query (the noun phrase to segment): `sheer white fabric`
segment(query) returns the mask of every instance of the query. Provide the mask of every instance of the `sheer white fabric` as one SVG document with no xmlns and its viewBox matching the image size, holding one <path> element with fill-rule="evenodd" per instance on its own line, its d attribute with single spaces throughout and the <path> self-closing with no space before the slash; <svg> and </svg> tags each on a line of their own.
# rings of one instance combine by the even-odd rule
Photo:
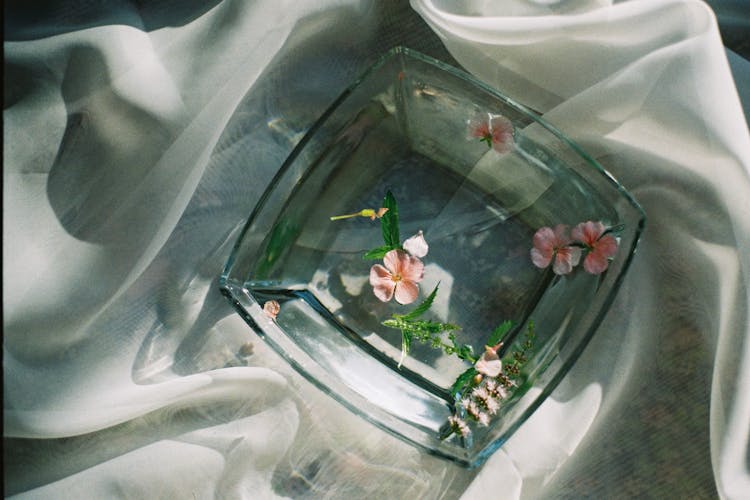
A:
<svg viewBox="0 0 750 500">
<path fill-rule="evenodd" d="M 667 333 L 694 329 L 714 366 L 694 366 L 693 383 L 711 382 L 710 453 L 720 495 L 739 498 L 750 491 L 746 457 L 750 416 L 750 346 L 748 342 L 748 286 L 750 279 L 750 203 L 748 199 L 750 156 L 748 132 L 712 13 L 704 3 L 679 1 L 629 2 L 554 19 L 542 12 L 537 16 L 505 18 L 497 8 L 462 10 L 426 0 L 413 0 L 413 5 L 439 34 L 456 59 L 476 75 L 544 112 L 546 118 L 577 140 L 624 183 L 645 208 L 649 219 L 643 246 L 623 294 L 633 302 L 618 314 L 610 314 L 602 330 L 616 336 L 628 332 L 619 348 L 622 373 L 610 372 L 611 366 L 588 357 L 589 367 L 603 379 L 604 404 L 622 412 L 632 408 L 632 383 L 655 383 L 642 373 L 660 374 L 649 366 L 684 360 L 662 358 L 663 342 L 679 341 Z M 587 438 L 609 432 L 602 407 Z M 518 452 L 523 467 L 538 460 L 524 444 Z M 517 79 L 517 85 L 505 77 L 509 70 Z M 513 457 L 517 449 L 508 445 L 505 450 Z M 491 474 L 489 465 L 479 477 Z M 585 360 L 577 368 L 584 370 Z"/>
<path fill-rule="evenodd" d="M 524 2 L 447 2 L 412 0 L 411 5 L 460 64 L 482 79 L 537 110 L 596 157 L 636 196 L 648 214 L 647 230 L 633 267 L 599 332 L 567 378 L 525 426 L 478 471 L 467 471 L 405 444 L 347 412 L 292 371 L 251 332 L 216 289 L 216 279 L 237 229 L 300 134 L 357 73 L 393 43 L 406 43 L 423 50 L 436 43 L 414 12 L 401 24 L 392 21 L 378 2 L 225 1 L 184 23 L 147 30 L 131 25 L 99 25 L 25 41 L 6 41 L 3 176 L 4 407 L 6 494 L 26 498 L 259 498 L 286 497 L 512 498 L 694 494 L 742 498 L 750 489 L 747 455 L 750 429 L 750 327 L 748 323 L 750 272 L 750 139 L 712 13 L 702 2 L 684 0 L 630 1 L 613 5 L 598 1 Z M 304 65 L 312 53 L 348 79 L 331 85 L 316 80 L 326 68 Z M 350 67 L 335 57 L 336 52 L 361 53 Z"/>
</svg>

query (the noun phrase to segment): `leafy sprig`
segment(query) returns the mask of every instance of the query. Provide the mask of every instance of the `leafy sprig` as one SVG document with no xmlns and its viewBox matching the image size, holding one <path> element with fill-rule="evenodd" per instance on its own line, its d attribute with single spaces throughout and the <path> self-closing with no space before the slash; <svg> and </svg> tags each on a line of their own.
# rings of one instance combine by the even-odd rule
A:
<svg viewBox="0 0 750 500">
<path fill-rule="evenodd" d="M 503 359 L 503 372 L 498 378 L 508 380 L 512 377 L 519 376 L 522 365 L 527 361 L 528 353 L 533 347 L 533 343 L 535 335 L 534 330 L 534 322 L 530 321 L 527 328 L 524 342 L 510 354 Z M 456 378 L 456 380 L 451 387 L 450 392 L 452 396 L 459 398 L 468 393 L 470 389 L 477 385 L 477 375 L 480 375 L 473 365 Z M 506 320 L 493 330 L 486 344 L 487 346 L 492 347 L 496 346 L 511 329 L 513 325 L 512 321 Z"/>
<path fill-rule="evenodd" d="M 375 260 L 382 259 L 387 252 L 396 249 L 402 249 L 400 237 L 398 206 L 395 198 L 391 191 L 387 191 L 382 203 L 382 207 L 386 210 L 380 219 L 381 229 L 384 244 L 367 252 L 363 255 L 363 259 L 370 260 Z"/>
<path fill-rule="evenodd" d="M 513 324 L 510 320 L 506 320 L 497 327 L 493 331 L 487 341 L 486 345 L 491 347 L 497 345 L 510 330 Z"/>
<path fill-rule="evenodd" d="M 439 288 L 439 283 L 424 301 L 407 314 L 393 314 L 391 318 L 382 322 L 383 326 L 400 330 L 402 335 L 402 350 L 399 368 L 408 354 L 413 340 L 428 344 L 434 348 L 443 350 L 447 355 L 455 355 L 472 363 L 476 361 L 471 346 L 459 344 L 453 332 L 461 328 L 455 324 L 419 319 L 431 307 Z M 448 332 L 448 342 L 444 342 L 443 335 Z"/>
</svg>

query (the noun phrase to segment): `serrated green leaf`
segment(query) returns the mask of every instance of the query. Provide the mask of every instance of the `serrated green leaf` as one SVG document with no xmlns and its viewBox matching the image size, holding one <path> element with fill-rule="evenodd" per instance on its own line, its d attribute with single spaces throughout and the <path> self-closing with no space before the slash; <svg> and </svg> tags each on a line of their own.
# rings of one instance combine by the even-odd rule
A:
<svg viewBox="0 0 750 500">
<path fill-rule="evenodd" d="M 431 306 L 436 296 L 440 283 L 438 283 L 431 293 L 426 297 L 424 301 L 418 305 L 415 309 L 406 314 L 402 315 L 398 315 L 399 318 L 409 321 L 417 318 L 426 312 Z"/>
<path fill-rule="evenodd" d="M 506 320 L 497 327 L 491 334 L 485 345 L 494 346 L 500 342 L 505 335 L 509 332 L 513 325 L 513 324 L 510 320 Z"/>
<path fill-rule="evenodd" d="M 471 383 L 474 377 L 478 372 L 474 367 L 470 367 L 460 375 L 459 375 L 454 383 L 451 387 L 450 393 L 452 397 L 458 394 L 462 394 L 467 386 Z"/>
<path fill-rule="evenodd" d="M 369 260 L 373 260 L 382 259 L 388 251 L 395 249 L 388 245 L 383 245 L 383 246 L 373 249 L 367 252 L 363 255 L 363 259 Z"/>
<path fill-rule="evenodd" d="M 398 208 L 396 200 L 391 191 L 388 191 L 383 200 L 383 207 L 388 209 L 381 219 L 381 226 L 384 243 L 391 248 L 400 248 L 400 239 L 398 213 Z"/>
</svg>

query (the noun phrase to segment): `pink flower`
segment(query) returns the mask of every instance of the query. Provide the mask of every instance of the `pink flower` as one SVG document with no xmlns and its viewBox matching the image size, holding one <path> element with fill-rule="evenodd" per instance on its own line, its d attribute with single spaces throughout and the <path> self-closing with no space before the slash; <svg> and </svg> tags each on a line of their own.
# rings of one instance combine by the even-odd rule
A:
<svg viewBox="0 0 750 500">
<path fill-rule="evenodd" d="M 554 227 L 554 230 L 548 227 L 541 227 L 535 234 L 533 238 L 534 247 L 531 251 L 531 257 L 533 264 L 540 268 L 547 268 L 554 259 L 553 269 L 555 274 L 562 275 L 569 273 L 574 266 L 578 264 L 581 254 L 581 249 L 576 247 L 570 246 L 571 240 L 567 234 L 567 226 L 561 224 Z"/>
<path fill-rule="evenodd" d="M 280 311 L 280 303 L 274 300 L 271 300 L 264 303 L 263 309 L 264 313 L 272 319 L 275 320 L 277 316 Z"/>
<path fill-rule="evenodd" d="M 410 254 L 415 257 L 422 258 L 428 254 L 429 247 L 423 235 L 423 231 L 419 229 L 418 233 L 404 241 L 403 248 Z"/>
<path fill-rule="evenodd" d="M 469 136 L 472 138 L 477 138 L 499 153 L 505 153 L 511 150 L 514 143 L 513 132 L 513 126 L 509 119 L 502 116 L 482 113 L 473 118 L 469 122 Z"/>
<path fill-rule="evenodd" d="M 419 291 L 417 283 L 423 279 L 424 265 L 420 259 L 401 250 L 392 250 L 387 252 L 383 259 L 385 266 L 377 264 L 371 267 L 369 280 L 376 297 L 385 303 L 395 296 L 396 301 L 401 304 L 409 304 L 417 299 Z"/>
<path fill-rule="evenodd" d="M 489 346 L 485 346 L 485 351 L 480 358 L 475 364 L 475 369 L 482 374 L 489 377 L 497 377 L 502 370 L 502 363 L 495 349 Z"/>
<path fill-rule="evenodd" d="M 607 269 L 610 258 L 616 254 L 618 247 L 618 241 L 610 234 L 604 234 L 606 227 L 600 222 L 587 221 L 579 224 L 571 231 L 571 236 L 582 243 L 588 250 L 588 251 L 583 263 L 584 269 L 591 274 L 600 274 Z"/>
</svg>

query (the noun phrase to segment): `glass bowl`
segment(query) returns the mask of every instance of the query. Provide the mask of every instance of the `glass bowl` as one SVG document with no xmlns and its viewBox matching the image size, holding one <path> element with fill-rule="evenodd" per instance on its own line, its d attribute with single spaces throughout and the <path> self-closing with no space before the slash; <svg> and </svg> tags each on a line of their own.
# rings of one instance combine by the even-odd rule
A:
<svg viewBox="0 0 750 500">
<path fill-rule="evenodd" d="M 334 102 L 289 155 L 246 222 L 220 278 L 221 289 L 252 329 L 308 380 L 356 414 L 411 443 L 468 467 L 480 464 L 527 419 L 566 374 L 596 330 L 629 266 L 646 218 L 641 208 L 617 181 L 568 138 L 532 112 L 460 70 L 400 46 L 385 55 Z M 388 286 L 408 290 L 400 271 L 381 259 L 388 250 L 405 262 L 421 262 L 423 278 L 411 277 L 420 294 L 411 305 L 377 298 L 369 277 L 375 265 Z M 386 326 L 414 310 L 419 303 L 431 306 L 414 320 L 441 326 L 425 335 Z M 400 239 L 420 232 L 430 247 L 426 255 Z M 394 220 L 401 233 L 387 247 Z M 601 254 L 604 239 L 617 253 Z M 386 245 L 369 260 L 362 255 Z M 587 221 L 589 240 L 580 237 Z M 554 247 L 554 229 L 563 239 Z M 568 271 L 565 257 L 578 264 Z M 355 216 L 331 220 L 341 213 Z"/>
</svg>

